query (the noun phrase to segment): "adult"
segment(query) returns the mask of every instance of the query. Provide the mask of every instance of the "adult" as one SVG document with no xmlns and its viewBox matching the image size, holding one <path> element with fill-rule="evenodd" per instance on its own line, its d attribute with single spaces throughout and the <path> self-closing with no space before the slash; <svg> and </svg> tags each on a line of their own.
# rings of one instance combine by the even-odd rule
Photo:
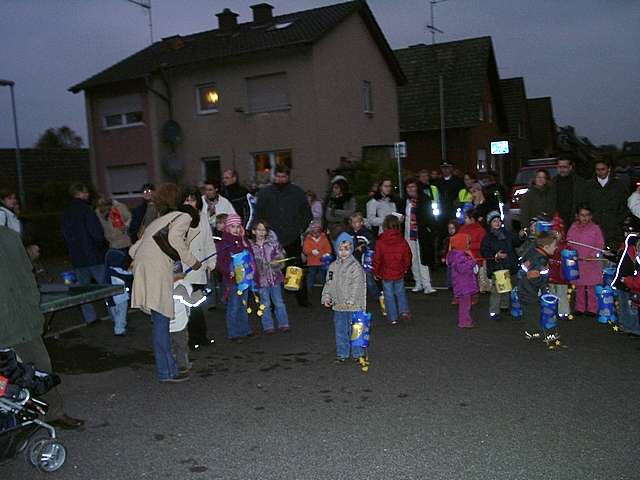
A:
<svg viewBox="0 0 640 480">
<path fill-rule="evenodd" d="M 501 201 L 504 205 L 506 202 L 506 190 L 504 186 L 499 182 L 499 178 L 497 172 L 493 171 L 489 171 L 486 178 L 484 182 L 484 190 L 486 194 L 487 198 L 492 199 L 497 206 Z"/>
<path fill-rule="evenodd" d="M 217 256 L 210 256 L 216 252 L 216 248 L 207 215 L 203 210 L 202 199 L 196 187 L 185 187 L 182 192 L 180 203 L 189 205 L 200 214 L 198 225 L 190 228 L 187 237 L 190 251 L 196 259 L 201 260 L 203 269 L 193 270 L 186 274 L 184 280 L 192 285 L 194 291 L 199 291 L 204 289 L 215 269 Z M 208 337 L 206 323 L 202 306 L 190 308 L 188 327 L 189 341 L 189 346 L 193 351 L 202 346 L 210 345 L 213 341 Z M 190 266 L 183 264 L 183 272 Z"/>
<path fill-rule="evenodd" d="M 461 189 L 459 191 L 455 202 L 458 206 L 470 203 L 472 202 L 472 197 L 470 189 L 472 185 L 478 181 L 476 175 L 472 173 L 465 173 L 463 177 L 464 187 Z"/>
<path fill-rule="evenodd" d="M 170 246 L 177 252 L 182 262 L 195 270 L 200 268 L 201 264 L 189 250 L 187 238 L 193 219 L 192 215 L 178 211 L 178 187 L 174 184 L 166 183 L 159 186 L 154 195 L 154 202 L 161 216 L 149 224 L 140 239 L 128 251 L 133 260 L 133 284 L 131 294 L 131 306 L 151 315 L 152 323 L 153 348 L 157 373 L 160 382 L 179 382 L 188 379 L 188 374 L 178 372 L 176 361 L 172 353 L 169 329 L 170 319 L 174 317 L 173 285 L 174 281 L 174 261 L 163 251 L 154 237 L 157 234 L 165 238 Z M 166 228 L 168 232 L 166 236 L 161 233 Z"/>
<path fill-rule="evenodd" d="M 325 211 L 326 226 L 332 238 L 335 239 L 343 231 L 347 228 L 350 216 L 355 212 L 356 206 L 355 197 L 349 191 L 348 183 L 344 177 L 339 176 L 331 180 L 331 192 L 328 198 Z"/>
<path fill-rule="evenodd" d="M 142 187 L 143 197 L 143 201 L 132 210 L 131 221 L 129 227 L 129 234 L 132 243 L 135 243 L 141 235 L 140 234 L 141 228 L 145 227 L 150 223 L 157 218 L 157 212 L 152 200 L 155 189 L 154 185 L 150 183 L 145 183 Z"/>
<path fill-rule="evenodd" d="M 375 232 L 381 234 L 383 230 L 383 222 L 387 215 L 391 214 L 398 213 L 398 208 L 399 200 L 395 194 L 392 180 L 388 178 L 383 178 L 379 184 L 378 192 L 366 203 L 366 215 L 367 225 Z"/>
<path fill-rule="evenodd" d="M 626 184 L 616 179 L 612 178 L 610 165 L 605 160 L 598 160 L 595 164 L 596 178 L 587 182 L 584 199 L 593 212 L 593 219 L 601 228 L 605 238 L 606 246 L 612 250 L 617 249 L 624 237 L 622 228 L 627 214 L 627 199 L 629 195 Z"/>
<path fill-rule="evenodd" d="M 474 212 L 474 218 L 483 225 L 487 224 L 486 220 L 489 213 L 494 210 L 497 210 L 497 206 L 494 201 L 486 198 L 483 186 L 478 182 L 476 182 L 470 186 L 471 202 Z"/>
<path fill-rule="evenodd" d="M 551 184 L 555 197 L 555 204 L 554 211 L 558 213 L 562 219 L 567 231 L 575 218 L 575 214 L 578 205 L 582 203 L 585 192 L 586 180 L 576 174 L 574 170 L 575 165 L 573 159 L 569 158 L 559 158 L 557 161 L 557 175 L 551 180 Z"/>
<path fill-rule="evenodd" d="M 288 257 L 294 257 L 293 264 L 297 266 L 302 266 L 301 258 L 302 248 L 300 237 L 307 228 L 311 220 L 311 210 L 304 191 L 299 187 L 290 182 L 290 169 L 285 165 L 280 164 L 276 166 L 274 174 L 274 182 L 258 192 L 256 211 L 256 219 L 266 220 L 276 234 Z M 307 294 L 306 282 L 302 282 L 302 287 L 296 295 L 299 305 L 306 307 L 310 306 Z"/>
<path fill-rule="evenodd" d="M 431 201 L 427 196 L 420 192 L 418 179 L 410 178 L 405 183 L 405 190 L 406 196 L 403 209 L 404 217 L 404 236 L 409 244 L 412 255 L 412 264 L 411 268 L 415 283 L 412 292 L 422 291 L 426 294 L 430 294 L 436 291 L 431 284 L 429 268 L 433 268 L 436 259 L 435 250 L 438 219 L 434 214 Z"/>
<path fill-rule="evenodd" d="M 523 196 L 520 202 L 520 222 L 523 227 L 527 227 L 532 219 L 541 217 L 551 220 L 555 212 L 556 204 L 555 199 L 555 195 L 549 181 L 550 177 L 549 173 L 545 168 L 540 168 L 536 170 L 527 193 Z"/>
<path fill-rule="evenodd" d="M 104 282 L 104 256 L 106 249 L 106 242 L 102 225 L 96 214 L 89 203 L 90 194 L 87 185 L 80 183 L 73 183 L 68 190 L 72 198 L 71 204 L 64 211 L 62 217 L 62 235 L 70 256 L 71 263 L 76 272 L 77 280 L 80 285 L 88 285 L 94 280 L 98 283 Z M 84 320 L 88 324 L 94 323 L 98 318 L 92 304 L 83 304 L 81 308 Z"/>
<path fill-rule="evenodd" d="M 235 211 L 242 218 L 243 226 L 247 227 L 250 215 L 250 207 L 247 195 L 249 193 L 248 189 L 241 185 L 238 180 L 238 172 L 234 169 L 224 169 L 222 176 L 222 186 L 221 193 L 223 197 L 230 201 Z M 223 214 L 228 212 L 219 212 Z"/>
<path fill-rule="evenodd" d="M 122 203 L 107 196 L 102 196 L 98 199 L 96 213 L 102 226 L 105 238 L 108 244 L 109 248 L 122 250 L 130 247 L 132 243 L 128 231 L 128 227 L 131 221 L 131 214 L 128 208 Z"/>
<path fill-rule="evenodd" d="M 441 199 L 441 220 L 446 223 L 451 219 L 455 217 L 455 204 L 459 191 L 465 187 L 463 180 L 453 174 L 454 165 L 448 162 L 443 162 L 440 166 L 442 174 L 441 178 L 432 182 L 439 188 Z"/>
<path fill-rule="evenodd" d="M 33 266 L 17 233 L 7 227 L 0 225 L 0 293 L 0 349 L 12 347 L 24 363 L 32 363 L 40 370 L 52 372 L 51 360 L 41 337 L 44 325 L 44 318 L 40 308 L 40 294 L 32 270 Z M 55 426 L 65 429 L 79 428 L 85 421 L 67 416 L 64 412 L 62 397 L 56 387 L 43 395 L 43 399 L 50 405 L 45 419 Z M 16 301 L 16 292 L 19 292 L 19 301 Z"/>
<path fill-rule="evenodd" d="M 219 194 L 220 188 L 220 183 L 216 180 L 206 180 L 203 185 L 203 193 L 202 197 L 203 207 L 202 211 L 206 213 L 208 222 L 212 228 L 215 228 L 216 220 L 216 215 L 225 214 L 237 213 L 235 209 L 229 200 Z"/>
<path fill-rule="evenodd" d="M 19 219 L 16 211 L 18 207 L 18 201 L 15 192 L 11 190 L 2 188 L 4 189 L 0 189 L 0 226 L 4 226 L 14 231 L 20 235 L 22 234 L 22 225 Z"/>
<path fill-rule="evenodd" d="M 635 218 L 634 222 L 637 223 L 640 218 L 640 180 L 637 180 L 635 184 L 636 185 L 636 189 L 629 197 L 627 201 L 627 206 L 631 213 Z"/>
<path fill-rule="evenodd" d="M 308 189 L 305 193 L 306 193 L 307 199 L 311 210 L 312 220 L 318 222 L 322 224 L 324 215 L 322 202 L 317 197 L 316 193 Z"/>
</svg>

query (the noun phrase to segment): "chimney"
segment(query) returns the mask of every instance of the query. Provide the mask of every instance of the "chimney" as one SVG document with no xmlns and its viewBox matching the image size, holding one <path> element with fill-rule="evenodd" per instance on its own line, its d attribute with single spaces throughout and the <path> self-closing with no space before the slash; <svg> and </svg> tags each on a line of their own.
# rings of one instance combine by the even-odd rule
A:
<svg viewBox="0 0 640 480">
<path fill-rule="evenodd" d="M 233 12 L 228 8 L 226 8 L 215 16 L 218 18 L 219 29 L 221 33 L 229 33 L 233 31 L 237 28 L 237 20 L 238 14 Z"/>
<path fill-rule="evenodd" d="M 253 12 L 253 24 L 260 25 L 270 23 L 273 19 L 273 6 L 269 4 L 265 3 L 260 3 L 250 7 Z"/>
</svg>

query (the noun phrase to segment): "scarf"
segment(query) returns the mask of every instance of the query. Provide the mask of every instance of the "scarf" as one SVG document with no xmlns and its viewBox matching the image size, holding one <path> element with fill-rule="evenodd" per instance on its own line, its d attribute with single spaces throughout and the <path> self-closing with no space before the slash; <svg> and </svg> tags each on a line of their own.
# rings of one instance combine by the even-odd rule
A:
<svg viewBox="0 0 640 480">
<path fill-rule="evenodd" d="M 410 199 L 410 216 L 409 235 L 409 239 L 415 241 L 417 240 L 417 234 L 418 230 L 416 214 L 417 208 L 417 203 L 416 199 Z"/>
</svg>

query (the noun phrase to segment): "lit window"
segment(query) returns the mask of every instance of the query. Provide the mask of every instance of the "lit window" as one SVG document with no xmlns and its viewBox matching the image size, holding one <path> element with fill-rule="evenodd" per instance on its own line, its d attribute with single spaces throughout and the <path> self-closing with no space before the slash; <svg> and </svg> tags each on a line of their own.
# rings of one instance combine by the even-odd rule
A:
<svg viewBox="0 0 640 480">
<path fill-rule="evenodd" d="M 273 178 L 273 173 L 276 166 L 281 165 L 285 165 L 290 169 L 292 169 L 292 155 L 290 150 L 283 150 L 279 151 L 276 151 L 253 153 L 254 167 L 254 181 L 259 188 L 272 182 Z"/>
<path fill-rule="evenodd" d="M 372 83 L 369 81 L 364 80 L 362 85 L 363 105 L 364 112 L 369 114 L 373 113 Z"/>
<path fill-rule="evenodd" d="M 198 114 L 208 113 L 217 112 L 219 103 L 219 93 L 215 84 L 209 84 L 197 87 L 197 100 Z"/>
</svg>

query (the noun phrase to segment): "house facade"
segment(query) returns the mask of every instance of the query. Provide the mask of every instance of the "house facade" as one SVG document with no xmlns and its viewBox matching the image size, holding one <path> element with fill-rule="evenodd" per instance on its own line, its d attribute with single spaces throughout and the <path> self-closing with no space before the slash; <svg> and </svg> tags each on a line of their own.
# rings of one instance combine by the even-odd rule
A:
<svg viewBox="0 0 640 480">
<path fill-rule="evenodd" d="M 137 195 L 143 182 L 171 180 L 197 184 L 208 178 L 219 178 L 223 168 L 236 168 L 243 183 L 268 184 L 276 164 L 283 163 L 292 168 L 292 180 L 304 188 L 322 192 L 327 184 L 326 170 L 337 167 L 342 159 L 359 159 L 363 149 L 371 145 L 392 144 L 399 140 L 396 88 L 406 79 L 365 1 L 356 1 L 274 17 L 271 4 L 252 5 L 253 21 L 237 24 L 237 14 L 227 9 L 217 14 L 219 28 L 191 35 L 166 38 L 131 56 L 70 89 L 74 92 L 84 91 L 89 126 L 93 176 L 99 189 L 120 196 Z"/>
<path fill-rule="evenodd" d="M 501 79 L 500 82 L 507 120 L 508 130 L 507 136 L 509 143 L 510 151 L 507 157 L 510 172 L 508 177 L 513 177 L 524 163 L 527 159 L 531 158 L 531 143 L 530 122 L 528 109 L 528 105 L 524 80 L 521 76 L 515 78 Z"/>
<path fill-rule="evenodd" d="M 442 161 L 440 103 L 441 95 L 443 100 L 445 132 L 446 160 L 461 170 L 473 172 L 496 171 L 503 177 L 509 171 L 505 165 L 506 159 L 499 155 L 491 155 L 490 145 L 492 141 L 507 140 L 507 126 L 496 63 L 490 36 L 459 41 L 430 45 L 421 44 L 394 51 L 407 78 L 407 84 L 399 87 L 400 136 L 407 144 L 407 167 L 414 171 L 424 168 L 431 169 L 437 168 Z"/>
</svg>

